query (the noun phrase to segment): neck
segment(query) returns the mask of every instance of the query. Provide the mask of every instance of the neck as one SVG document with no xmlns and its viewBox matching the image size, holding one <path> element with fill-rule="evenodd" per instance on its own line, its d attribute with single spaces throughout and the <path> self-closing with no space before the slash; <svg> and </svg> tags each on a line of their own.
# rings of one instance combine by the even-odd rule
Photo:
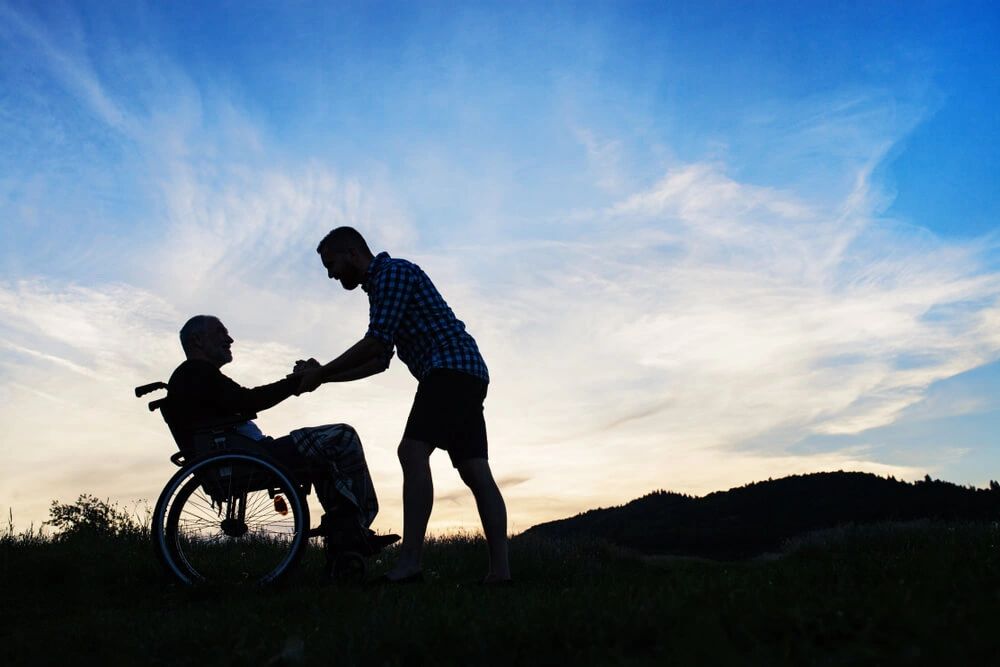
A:
<svg viewBox="0 0 1000 667">
<path fill-rule="evenodd" d="M 205 362 L 217 368 L 221 368 L 222 364 L 199 351 L 195 351 L 187 355 L 187 360 L 196 360 Z"/>
<path fill-rule="evenodd" d="M 364 276 L 367 272 L 369 267 L 374 258 L 373 256 L 368 256 L 361 259 L 359 264 L 359 268 Z"/>
</svg>

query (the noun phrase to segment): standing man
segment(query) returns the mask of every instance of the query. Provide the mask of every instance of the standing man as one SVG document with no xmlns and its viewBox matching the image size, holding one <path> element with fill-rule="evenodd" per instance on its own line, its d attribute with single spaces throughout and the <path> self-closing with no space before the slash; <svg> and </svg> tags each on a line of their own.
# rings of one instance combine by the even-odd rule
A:
<svg viewBox="0 0 1000 667">
<path fill-rule="evenodd" d="M 435 448 L 445 449 L 462 479 L 474 495 L 489 549 L 489 569 L 483 583 L 502 583 L 511 581 L 508 558 L 506 507 L 487 460 L 487 438 L 483 408 L 489 380 L 488 370 L 476 344 L 425 273 L 416 265 L 383 252 L 374 257 L 359 231 L 349 227 L 337 227 L 316 247 L 330 279 L 337 279 L 347 291 L 361 285 L 370 300 L 370 324 L 364 337 L 336 359 L 303 375 L 300 391 L 310 391 L 323 383 L 355 380 L 385 371 L 395 350 L 419 383 L 398 452 L 403 474 L 403 539 L 398 562 L 384 577 L 391 582 L 422 581 L 421 561 L 424 538 L 433 503 L 433 487 L 429 458 Z"/>
</svg>

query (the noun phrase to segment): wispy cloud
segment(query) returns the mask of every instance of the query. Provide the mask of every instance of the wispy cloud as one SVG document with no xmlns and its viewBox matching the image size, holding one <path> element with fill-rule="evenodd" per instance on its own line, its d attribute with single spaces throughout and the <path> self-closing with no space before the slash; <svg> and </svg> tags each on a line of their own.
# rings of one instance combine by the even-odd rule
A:
<svg viewBox="0 0 1000 667">
<path fill-rule="evenodd" d="M 71 11 L 61 16 L 66 25 L 62 35 L 63 39 L 59 41 L 35 20 L 3 3 L 0 7 L 0 23 L 7 27 L 3 30 L 14 38 L 25 41 L 29 47 L 40 55 L 54 76 L 92 112 L 105 123 L 117 129 L 124 131 L 130 129 L 127 116 L 115 101 L 108 95 L 86 57 L 87 45 L 84 34 Z"/>
<path fill-rule="evenodd" d="M 687 443 L 734 442 L 787 422 L 822 431 L 861 430 L 887 422 L 934 381 L 989 361 L 998 355 L 994 336 L 982 325 L 996 316 L 999 277 L 984 270 L 983 248 L 931 239 L 924 232 L 883 222 L 852 190 L 841 208 L 825 214 L 791 196 L 735 182 L 708 165 L 692 165 L 669 175 L 650 190 L 635 194 L 612 208 L 604 220 L 614 235 L 534 255 L 536 272 L 523 282 L 522 309 L 537 314 L 531 329 L 550 332 L 561 353 L 541 363 L 557 377 L 569 375 L 576 394 L 590 383 L 596 404 L 604 386 L 616 386 L 620 419 L 636 422 L 660 413 L 663 432 L 678 436 L 678 427 L 693 420 Z M 951 307 L 945 320 L 930 315 L 943 307 Z M 606 414 L 588 409 L 582 413 L 609 421 Z M 631 239 L 645 239 L 647 246 L 637 249 Z M 615 376 L 629 378 L 626 387 Z"/>
<path fill-rule="evenodd" d="M 43 360 L 56 365 L 62 368 L 84 376 L 92 376 L 92 372 L 87 368 L 61 357 L 18 345 L 6 340 L 0 340 L 0 345 L 11 351 L 37 359 Z"/>
</svg>

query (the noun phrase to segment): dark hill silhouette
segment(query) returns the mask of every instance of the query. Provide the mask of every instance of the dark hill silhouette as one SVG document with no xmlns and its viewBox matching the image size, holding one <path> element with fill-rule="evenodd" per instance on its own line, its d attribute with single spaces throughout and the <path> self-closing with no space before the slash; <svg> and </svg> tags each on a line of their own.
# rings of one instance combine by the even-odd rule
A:
<svg viewBox="0 0 1000 667">
<path fill-rule="evenodd" d="M 1000 486 L 992 481 L 989 489 L 976 489 L 929 478 L 913 483 L 857 472 L 832 472 L 798 475 L 751 484 L 698 497 L 663 491 L 654 492 L 621 506 L 592 510 L 571 518 L 539 524 L 525 533 L 560 538 L 595 537 L 647 553 L 708 556 L 715 558 L 742 558 L 777 548 L 783 541 L 803 533 L 850 523 L 928 519 L 1000 519 Z"/>
</svg>

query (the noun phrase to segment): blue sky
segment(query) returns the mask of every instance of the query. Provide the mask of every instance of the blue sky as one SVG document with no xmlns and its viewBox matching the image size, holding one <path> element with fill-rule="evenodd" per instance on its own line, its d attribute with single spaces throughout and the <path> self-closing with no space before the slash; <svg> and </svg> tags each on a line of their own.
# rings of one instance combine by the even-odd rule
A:
<svg viewBox="0 0 1000 667">
<path fill-rule="evenodd" d="M 134 384 L 167 376 L 180 357 L 174 332 L 195 311 L 219 314 L 238 340 L 231 375 L 247 385 L 270 381 L 298 356 L 333 357 L 364 332 L 365 302 L 328 284 L 312 249 L 326 230 L 341 223 L 357 226 L 379 247 L 421 263 L 480 342 L 494 377 L 488 407 L 494 466 L 506 488 L 514 530 L 601 504 L 619 503 L 656 488 L 704 492 L 787 473 L 844 468 L 981 485 L 997 477 L 1000 364 L 1000 260 L 998 256 L 998 10 L 989 3 L 841 3 L 835 10 L 808 3 L 216 3 L 27 3 L 0 2 L 0 419 L 12 442 L 0 455 L 0 500 L 23 523 L 43 519 L 48 500 L 88 492 L 120 499 L 153 498 L 169 473 L 167 433 L 127 394 Z M 400 365 L 380 377 L 285 403 L 260 419 L 268 433 L 311 423 L 349 421 L 361 431 L 383 500 L 383 528 L 399 528 L 399 471 L 393 455 L 415 385 Z M 475 528 L 474 508 L 444 460 L 435 462 L 439 493 L 434 529 Z"/>
</svg>

